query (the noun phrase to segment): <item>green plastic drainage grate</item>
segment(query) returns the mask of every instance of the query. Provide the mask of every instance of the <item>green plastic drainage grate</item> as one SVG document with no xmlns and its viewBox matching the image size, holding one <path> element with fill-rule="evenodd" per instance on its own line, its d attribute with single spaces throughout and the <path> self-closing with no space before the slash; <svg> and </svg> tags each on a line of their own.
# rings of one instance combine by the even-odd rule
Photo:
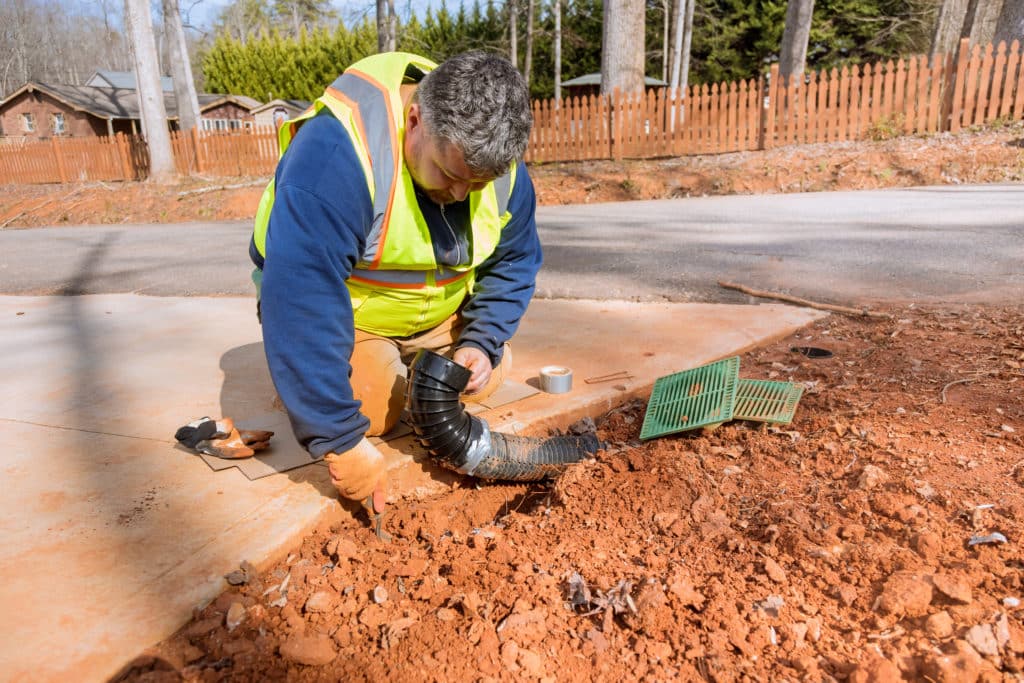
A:
<svg viewBox="0 0 1024 683">
<path fill-rule="evenodd" d="M 645 416 L 640 436 L 644 440 L 724 422 L 733 419 L 740 359 L 736 356 L 706 365 L 659 378 L 655 382 Z"/>
<path fill-rule="evenodd" d="M 787 424 L 792 421 L 796 408 L 804 389 L 803 385 L 787 382 L 779 382 L 762 380 L 740 379 L 738 383 L 733 419 Z"/>
</svg>

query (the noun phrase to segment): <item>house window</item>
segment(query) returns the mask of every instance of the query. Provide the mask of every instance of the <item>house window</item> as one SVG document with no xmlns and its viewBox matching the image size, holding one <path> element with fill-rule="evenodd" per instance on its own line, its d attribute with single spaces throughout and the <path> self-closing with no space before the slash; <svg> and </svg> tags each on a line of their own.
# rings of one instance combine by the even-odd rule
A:
<svg viewBox="0 0 1024 683">
<path fill-rule="evenodd" d="M 51 114 L 51 128 L 54 135 L 62 135 L 66 133 L 65 118 L 64 114 L 59 112 Z"/>
<path fill-rule="evenodd" d="M 33 113 L 24 113 L 21 115 L 22 119 L 22 126 L 23 132 L 30 133 L 35 131 L 35 119 Z"/>
<path fill-rule="evenodd" d="M 221 131 L 238 130 L 243 128 L 243 122 L 239 120 L 235 119 L 218 118 L 214 119 L 204 118 L 202 121 L 202 129 L 208 131 Z"/>
</svg>

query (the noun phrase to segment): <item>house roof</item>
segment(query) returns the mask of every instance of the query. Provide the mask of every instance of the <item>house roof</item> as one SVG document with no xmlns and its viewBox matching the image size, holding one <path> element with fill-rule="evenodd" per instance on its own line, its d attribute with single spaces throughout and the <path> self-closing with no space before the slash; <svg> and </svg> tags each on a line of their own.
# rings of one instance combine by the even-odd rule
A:
<svg viewBox="0 0 1024 683">
<path fill-rule="evenodd" d="M 36 83 L 30 81 L 0 102 L 1 107 L 24 92 L 41 91 L 74 109 L 105 119 L 140 119 L 137 91 L 135 89 Z M 205 93 L 197 95 L 201 113 L 227 102 L 232 102 L 249 111 L 260 104 L 257 100 L 245 96 Z M 163 95 L 165 108 L 169 119 L 177 119 L 177 110 L 176 99 L 173 93 L 164 91 Z"/>
<path fill-rule="evenodd" d="M 84 84 L 88 86 L 121 89 L 137 89 L 135 74 L 134 72 L 128 72 L 99 69 Z M 161 76 L 162 91 L 167 92 L 173 92 L 173 79 L 169 76 Z"/>
<path fill-rule="evenodd" d="M 601 73 L 590 73 L 561 83 L 561 87 L 586 86 L 599 86 L 601 83 Z M 649 77 L 644 77 L 645 86 L 667 86 L 666 82 L 662 80 Z"/>
<path fill-rule="evenodd" d="M 252 113 L 253 110 L 260 107 L 261 103 L 257 100 L 248 96 L 227 94 L 216 94 L 203 93 L 196 95 L 202 112 L 212 108 L 227 102 L 234 103 Z"/>
<path fill-rule="evenodd" d="M 274 99 L 251 110 L 250 113 L 255 114 L 278 107 L 282 107 L 289 108 L 296 112 L 300 112 L 306 110 L 312 103 L 306 100 L 286 99 Z"/>
<path fill-rule="evenodd" d="M 76 110 L 91 114 L 104 119 L 123 119 L 140 118 L 136 91 L 132 89 L 106 88 L 87 86 L 47 84 L 46 83 L 28 82 L 0 102 L 1 107 L 26 92 L 43 92 Z"/>
</svg>

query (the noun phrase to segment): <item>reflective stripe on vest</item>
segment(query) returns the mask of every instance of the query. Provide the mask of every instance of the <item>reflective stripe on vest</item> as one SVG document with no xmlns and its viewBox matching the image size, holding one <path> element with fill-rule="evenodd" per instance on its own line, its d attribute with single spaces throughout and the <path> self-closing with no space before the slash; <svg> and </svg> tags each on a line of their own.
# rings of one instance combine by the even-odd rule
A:
<svg viewBox="0 0 1024 683">
<path fill-rule="evenodd" d="M 381 252 L 380 246 L 386 234 L 394 193 L 399 181 L 399 157 L 397 148 L 398 138 L 395 122 L 395 117 L 386 88 L 364 73 L 350 70 L 338 77 L 327 92 L 348 98 L 359 106 L 349 105 L 361 115 L 361 120 L 387 121 L 387 125 L 372 126 L 369 135 L 363 128 L 362 137 L 370 157 L 374 187 L 372 191 L 374 216 L 373 223 L 364 248 L 363 260 L 372 263 L 374 267 L 379 264 Z M 375 191 L 385 187 L 387 192 Z"/>
</svg>

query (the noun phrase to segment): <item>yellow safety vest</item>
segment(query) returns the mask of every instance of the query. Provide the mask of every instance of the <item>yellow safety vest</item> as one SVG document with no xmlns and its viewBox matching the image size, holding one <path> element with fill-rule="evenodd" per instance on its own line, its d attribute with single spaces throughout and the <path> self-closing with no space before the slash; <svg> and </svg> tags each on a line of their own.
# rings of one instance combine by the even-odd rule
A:
<svg viewBox="0 0 1024 683">
<path fill-rule="evenodd" d="M 355 327 L 375 334 L 392 337 L 407 336 L 433 328 L 455 313 L 475 285 L 475 269 L 495 251 L 501 232 L 512 216 L 506 211 L 515 179 L 515 163 L 507 174 L 469 196 L 472 232 L 470 264 L 456 267 L 438 265 L 427 225 L 418 205 L 413 182 L 405 164 L 403 148 L 405 117 L 399 88 L 410 72 L 426 73 L 437 66 L 432 62 L 412 54 L 395 52 L 373 55 L 353 64 L 300 116 L 284 123 L 279 130 L 279 146 L 282 157 L 299 127 L 326 107 L 348 131 L 365 174 L 373 205 L 373 223 L 360 259 L 346 283 L 352 302 Z M 261 197 L 255 220 L 254 242 L 260 254 L 267 258 L 266 239 L 275 191 L 272 179 Z"/>
</svg>

